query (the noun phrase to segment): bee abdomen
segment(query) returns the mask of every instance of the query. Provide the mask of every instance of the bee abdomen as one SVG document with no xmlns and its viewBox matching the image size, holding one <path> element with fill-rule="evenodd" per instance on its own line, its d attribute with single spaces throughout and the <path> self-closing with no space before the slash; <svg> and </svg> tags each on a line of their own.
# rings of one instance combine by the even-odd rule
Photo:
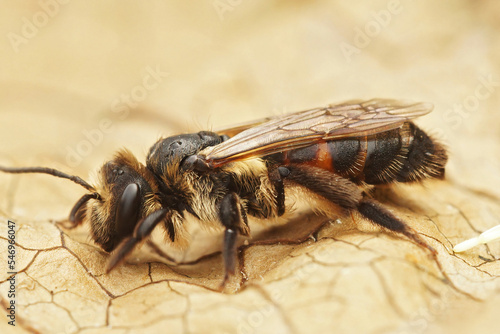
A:
<svg viewBox="0 0 500 334">
<path fill-rule="evenodd" d="M 431 138 L 411 122 L 406 122 L 399 128 L 367 136 L 347 138 L 323 142 L 306 147 L 272 155 L 268 158 L 280 164 L 307 164 L 326 169 L 357 182 L 363 182 L 374 185 L 395 182 L 410 182 L 432 177 L 442 178 L 444 174 L 444 168 L 447 158 L 446 152 L 442 146 Z"/>
<path fill-rule="evenodd" d="M 332 157 L 332 171 L 345 177 L 347 177 L 359 182 L 361 181 L 371 184 L 376 184 L 387 183 L 393 180 L 398 169 L 402 164 L 402 160 L 406 151 L 406 147 L 404 137 L 404 127 L 383 132 L 373 135 L 354 138 L 337 140 L 328 142 L 328 146 L 329 152 Z"/>
<path fill-rule="evenodd" d="M 333 167 L 332 171 L 347 176 L 356 181 L 362 181 L 371 185 L 391 183 L 395 181 L 400 182 L 410 182 L 417 181 L 427 178 L 444 178 L 444 167 L 447 161 L 447 154 L 442 145 L 430 137 L 413 123 L 407 121 L 399 128 L 375 134 L 371 136 L 359 137 L 359 148 L 356 154 L 356 163 L 363 168 L 354 165 L 347 169 L 342 168 L 348 159 L 337 153 L 339 161 L 331 149 L 343 152 L 345 156 L 345 150 L 348 145 L 345 140 L 334 141 L 329 143 L 333 159 Z"/>
<path fill-rule="evenodd" d="M 405 132 L 402 128 L 393 130 L 377 134 L 373 136 L 367 137 L 367 150 L 365 163 L 362 180 L 369 184 L 379 184 L 391 182 L 394 178 L 397 172 L 401 166 L 408 148 L 408 144 L 409 138 L 405 138 Z"/>
<path fill-rule="evenodd" d="M 401 166 L 395 176 L 395 180 L 401 182 L 406 182 L 417 181 L 426 178 L 435 178 L 442 179 L 444 178 L 445 166 L 448 157 L 445 149 L 440 143 L 433 139 L 418 127 L 412 123 L 408 123 L 411 136 L 411 140 Z"/>
</svg>

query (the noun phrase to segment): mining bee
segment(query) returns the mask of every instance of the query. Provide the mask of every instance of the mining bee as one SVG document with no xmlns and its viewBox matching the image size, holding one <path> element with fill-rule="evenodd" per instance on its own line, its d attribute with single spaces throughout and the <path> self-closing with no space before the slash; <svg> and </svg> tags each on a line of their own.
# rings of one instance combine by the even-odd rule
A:
<svg viewBox="0 0 500 334">
<path fill-rule="evenodd" d="M 431 178 L 440 179 L 444 177 L 447 154 L 443 146 L 415 125 L 411 120 L 431 112 L 432 105 L 424 103 L 407 103 L 395 100 L 374 99 L 367 101 L 353 101 L 272 117 L 219 132 L 204 131 L 161 138 L 150 149 L 144 166 L 128 150 L 122 150 L 100 168 L 93 186 L 78 177 L 48 168 L 14 168 L 0 167 L 2 171 L 10 173 L 44 173 L 74 181 L 90 191 L 76 202 L 68 218 L 74 227 L 88 220 L 93 240 L 104 250 L 111 253 L 107 267 L 108 272 L 116 266 L 159 225 L 165 230 L 165 241 L 186 247 L 188 238 L 184 222 L 186 214 L 194 215 L 202 224 L 216 225 L 224 229 L 222 254 L 225 271 L 223 284 L 234 274 L 237 264 L 237 237 L 250 235 L 248 216 L 264 219 L 280 217 L 286 212 L 285 196 L 289 188 L 297 187 L 347 212 L 356 211 L 370 221 L 389 230 L 403 235 L 434 252 L 416 232 L 370 196 L 370 188 L 397 182 L 416 182 Z"/>
</svg>

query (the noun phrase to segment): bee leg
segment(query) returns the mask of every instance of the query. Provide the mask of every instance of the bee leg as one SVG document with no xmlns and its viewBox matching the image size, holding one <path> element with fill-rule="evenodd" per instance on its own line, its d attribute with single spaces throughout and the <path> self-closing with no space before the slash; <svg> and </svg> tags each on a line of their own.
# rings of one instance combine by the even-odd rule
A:
<svg viewBox="0 0 500 334">
<path fill-rule="evenodd" d="M 301 165 L 290 165 L 284 167 L 290 171 L 287 179 L 296 183 L 329 200 L 343 208 L 350 210 L 356 210 L 369 220 L 374 223 L 390 230 L 404 235 L 419 245 L 430 250 L 434 255 L 437 252 L 430 246 L 410 227 L 386 209 L 379 203 L 375 200 L 364 197 L 358 186 L 349 180 L 323 169 L 317 167 Z"/>
<path fill-rule="evenodd" d="M 158 223 L 165 219 L 169 211 L 168 209 L 161 209 L 152 213 L 140 221 L 136 226 L 134 230 L 132 235 L 125 238 L 116 248 L 113 252 L 110 258 L 106 269 L 106 273 L 108 273 L 120 263 L 133 249 L 133 248 L 145 238 L 149 236 Z"/>
<path fill-rule="evenodd" d="M 271 182 L 276 192 L 276 196 L 277 214 L 278 216 L 282 216 L 285 211 L 285 196 L 283 178 L 289 175 L 289 170 L 284 167 L 278 167 L 276 168 L 270 168 L 268 174 Z"/>
<path fill-rule="evenodd" d="M 359 203 L 358 210 L 363 216 L 378 225 L 386 228 L 394 232 L 402 234 L 421 246 L 428 249 L 431 253 L 435 255 L 437 254 L 436 250 L 429 245 L 409 226 L 386 209 L 379 203 L 373 199 L 363 198 L 363 200 Z"/>
<path fill-rule="evenodd" d="M 100 195 L 97 193 L 90 193 L 84 195 L 76 202 L 71 211 L 69 217 L 69 221 L 70 225 L 66 227 L 71 229 L 76 227 L 82 223 L 85 215 L 85 210 L 87 202 L 91 199 L 100 199 Z"/>
<path fill-rule="evenodd" d="M 362 193 L 359 187 L 349 180 L 319 167 L 295 164 L 279 167 L 283 170 L 279 173 L 285 176 L 286 172 L 282 169 L 288 169 L 288 174 L 286 179 L 306 188 L 343 208 L 351 210 L 356 210 L 363 197 Z"/>
<path fill-rule="evenodd" d="M 239 196 L 235 192 L 230 192 L 224 196 L 220 203 L 219 212 L 219 217 L 221 222 L 225 228 L 223 247 L 223 258 L 225 270 L 225 275 L 221 287 L 223 287 L 228 280 L 230 276 L 234 275 L 235 271 L 237 254 L 236 242 L 238 234 L 249 235 L 248 223 L 246 213 L 240 202 Z"/>
</svg>

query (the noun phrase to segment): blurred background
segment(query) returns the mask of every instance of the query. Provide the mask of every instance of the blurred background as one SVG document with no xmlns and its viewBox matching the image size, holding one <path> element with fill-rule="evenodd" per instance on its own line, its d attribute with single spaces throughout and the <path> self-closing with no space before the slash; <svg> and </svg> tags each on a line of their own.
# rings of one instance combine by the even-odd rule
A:
<svg viewBox="0 0 500 334">
<path fill-rule="evenodd" d="M 127 147 L 142 159 L 149 148 L 159 136 L 222 127 L 256 118 L 320 106 L 349 99 L 384 97 L 432 102 L 436 110 L 418 122 L 448 143 L 453 155 L 448 170 L 452 178 L 473 178 L 479 187 L 486 186 L 476 175 L 494 175 L 500 164 L 493 151 L 498 152 L 500 125 L 497 108 L 500 102 L 499 23 L 500 6 L 494 1 L 418 1 L 390 0 L 364 2 L 356 1 L 264 1 L 222 0 L 201 1 L 196 3 L 169 1 L 105 1 L 40 0 L 32 2 L 10 2 L 3 4 L 0 27 L 2 38 L 0 44 L 0 163 L 11 165 L 50 165 L 85 177 L 121 147 Z"/>
<path fill-rule="evenodd" d="M 447 144 L 451 154 L 447 177 L 456 187 L 464 186 L 494 196 L 500 196 L 500 115 L 500 4 L 493 0 L 464 0 L 422 1 L 398 0 L 352 1 L 216 0 L 191 2 L 185 1 L 95 1 L 41 0 L 26 2 L 2 2 L 0 20 L 0 164 L 12 166 L 51 166 L 85 178 L 121 147 L 127 147 L 143 161 L 148 148 L 160 137 L 184 132 L 219 128 L 261 117 L 316 107 L 345 100 L 381 97 L 433 102 L 435 111 L 417 122 Z M 44 176 L 7 177 L 0 174 L 0 211 L 14 217 L 63 218 L 82 191 L 78 186 Z"/>
</svg>

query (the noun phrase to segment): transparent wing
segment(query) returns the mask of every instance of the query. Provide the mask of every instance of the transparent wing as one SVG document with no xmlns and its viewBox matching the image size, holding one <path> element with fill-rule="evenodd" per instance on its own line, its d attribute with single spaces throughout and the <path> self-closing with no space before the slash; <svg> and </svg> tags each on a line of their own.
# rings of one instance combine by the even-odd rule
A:
<svg viewBox="0 0 500 334">
<path fill-rule="evenodd" d="M 250 127 L 238 133 L 233 137 L 218 145 L 206 148 L 200 154 L 210 166 L 215 167 L 231 161 L 254 158 L 303 147 L 322 141 L 341 138 L 362 136 L 378 133 L 399 127 L 405 122 L 428 113 L 432 110 L 433 106 L 428 103 L 409 103 L 397 100 L 381 99 L 374 99 L 366 101 L 351 101 L 325 107 L 302 111 L 271 118 L 263 123 L 255 122 L 256 126 Z"/>
<path fill-rule="evenodd" d="M 218 129 L 212 130 L 214 131 L 220 135 L 226 135 L 230 137 L 233 137 L 243 131 L 269 121 L 276 118 L 277 117 L 267 117 L 243 123 L 233 126 L 229 128 Z"/>
</svg>

